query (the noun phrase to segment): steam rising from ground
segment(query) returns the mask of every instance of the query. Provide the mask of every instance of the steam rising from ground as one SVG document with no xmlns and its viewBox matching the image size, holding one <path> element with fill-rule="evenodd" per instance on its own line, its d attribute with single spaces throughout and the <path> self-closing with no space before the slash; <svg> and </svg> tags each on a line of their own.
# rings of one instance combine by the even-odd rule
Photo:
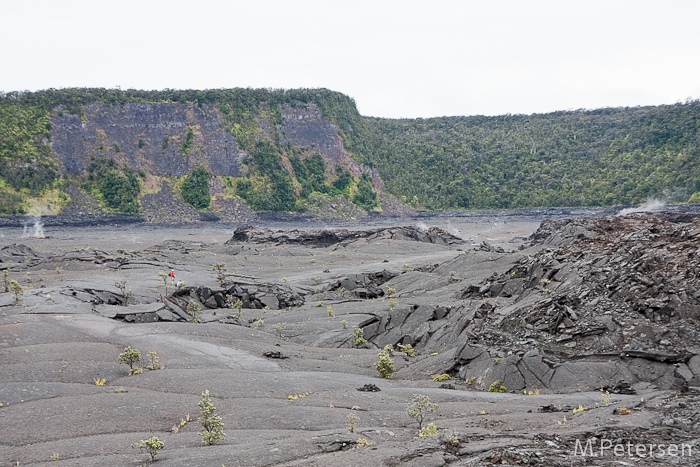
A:
<svg viewBox="0 0 700 467">
<path fill-rule="evenodd" d="M 31 237 L 36 238 L 45 238 L 43 228 L 43 224 L 41 221 L 41 216 L 37 215 L 29 215 L 27 220 L 24 223 L 22 238 L 27 238 Z M 33 227 L 30 227 L 29 223 L 33 223 Z"/>
<path fill-rule="evenodd" d="M 623 216 L 631 213 L 642 212 L 653 212 L 662 211 L 665 209 L 666 205 L 665 201 L 659 199 L 651 198 L 647 200 L 647 202 L 642 205 L 634 208 L 625 208 L 618 214 Z"/>
<path fill-rule="evenodd" d="M 459 237 L 460 236 L 460 232 L 457 228 L 453 227 L 450 221 L 448 221 L 446 230 L 450 233 L 454 235 Z"/>
<path fill-rule="evenodd" d="M 458 238 L 460 235 L 460 231 L 456 228 L 452 226 L 450 221 L 449 220 L 445 229 L 447 231 L 453 235 L 457 236 Z M 420 231 L 425 231 L 429 228 L 427 224 L 423 222 L 419 222 L 416 224 L 416 228 Z"/>
</svg>

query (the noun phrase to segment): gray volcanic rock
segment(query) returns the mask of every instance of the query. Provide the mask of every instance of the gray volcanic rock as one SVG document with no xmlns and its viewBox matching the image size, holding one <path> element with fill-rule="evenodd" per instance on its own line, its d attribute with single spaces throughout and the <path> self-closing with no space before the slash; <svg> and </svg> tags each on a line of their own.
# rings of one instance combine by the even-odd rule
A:
<svg viewBox="0 0 700 467">
<path fill-rule="evenodd" d="M 342 289 L 353 292 L 357 297 L 365 299 L 370 299 L 384 296 L 384 292 L 380 287 L 398 274 L 385 270 L 373 273 L 350 274 L 337 280 L 329 287 L 332 291 Z"/>
<path fill-rule="evenodd" d="M 44 228 L 49 227 L 65 227 L 67 228 L 80 227 L 113 226 L 122 225 L 136 225 L 144 222 L 144 217 L 139 215 L 115 214 L 110 213 L 76 212 L 68 211 L 68 213 L 60 215 L 48 215 L 41 216 L 41 223 Z M 0 228 L 21 228 L 34 222 L 27 219 L 28 216 L 3 216 L 0 216 Z"/>
<path fill-rule="evenodd" d="M 457 292 L 455 306 L 412 305 L 377 315 L 361 324 L 365 337 L 378 346 L 408 344 L 422 352 L 443 353 L 448 349 L 455 352 L 454 363 L 441 369 L 484 388 L 499 379 L 511 390 L 543 388 L 559 391 L 591 390 L 616 386 L 621 380 L 634 384 L 645 382 L 660 388 L 685 389 L 699 380 L 697 346 L 700 329 L 700 278 L 694 271 L 700 271 L 700 218 L 697 214 L 657 213 L 593 219 L 582 219 L 544 222 L 531 239 L 539 249 L 502 273 L 496 273 L 481 283 L 468 285 Z M 426 274 L 432 271 L 444 273 L 447 267 L 439 265 L 420 271 L 403 273 L 386 284 L 400 291 L 399 295 L 427 293 L 451 285 L 441 274 Z M 493 252 L 482 244 L 481 251 Z M 458 267 L 454 259 L 448 267 Z"/>
<path fill-rule="evenodd" d="M 0 263 L 13 262 L 31 261 L 32 259 L 36 259 L 40 257 L 32 248 L 22 244 L 11 244 L 0 249 Z"/>
<path fill-rule="evenodd" d="M 653 382 L 661 387 L 684 387 L 698 377 L 685 365 L 695 354 L 687 350 L 700 334 L 700 279 L 693 271 L 700 270 L 700 261 L 694 253 L 700 250 L 700 218 L 696 215 L 658 213 L 606 218 L 546 221 L 531 238 L 534 243 L 546 246 L 561 246 L 556 249 L 547 249 L 524 259 L 503 274 L 493 276 L 482 284 L 468 286 L 459 296 L 464 299 L 509 298 L 513 304 L 486 322 L 484 328 L 487 344 L 513 353 L 500 368 L 488 364 L 486 357 L 472 361 L 461 357 L 460 374 L 468 378 L 482 373 L 489 367 L 493 378 L 513 379 L 514 388 L 530 385 L 534 382 L 553 389 L 612 385 L 616 379 Z M 541 360 L 546 356 L 549 365 L 533 364 L 535 357 Z M 516 355 L 522 350 L 528 352 L 522 358 Z"/>
<path fill-rule="evenodd" d="M 208 287 L 183 287 L 175 290 L 169 298 L 171 302 L 186 311 L 188 303 L 192 300 L 208 309 L 227 308 L 239 299 L 242 303 L 242 308 L 251 309 L 262 309 L 266 307 L 270 309 L 277 309 L 300 306 L 304 303 L 303 297 L 291 287 L 283 284 L 255 283 L 236 282 L 223 289 L 212 289 Z"/>
<path fill-rule="evenodd" d="M 227 244 L 238 242 L 283 244 L 298 244 L 308 246 L 327 246 L 342 243 L 347 243 L 361 239 L 372 240 L 384 239 L 395 240 L 407 240 L 444 245 L 455 245 L 464 243 L 463 240 L 441 229 L 434 227 L 423 229 L 408 226 L 404 227 L 383 228 L 367 230 L 349 230 L 345 229 L 331 230 L 281 230 L 275 231 L 265 228 L 256 228 L 252 226 L 238 227 Z"/>
<path fill-rule="evenodd" d="M 503 237 L 473 238 L 477 226 L 458 225 L 476 247 L 485 239 L 495 247 L 465 248 L 388 235 L 320 246 L 296 244 L 223 244 L 231 237 L 228 228 L 69 229 L 50 239 L 23 239 L 19 247 L 6 231 L 2 268 L 27 287 L 18 299 L 10 292 L 0 292 L 1 424 L 0 458 L 11 464 L 41 464 L 58 457 L 57 465 L 141 465 L 149 455 L 129 446 L 156 435 L 165 445 L 156 462 L 171 466 L 208 465 L 291 465 L 348 467 L 358 465 L 609 465 L 612 458 L 574 456 L 575 443 L 590 438 L 650 443 L 687 442 L 698 446 L 700 399 L 693 388 L 682 396 L 677 392 L 699 383 L 700 357 L 689 310 L 679 308 L 671 296 L 685 293 L 693 305 L 694 268 L 692 228 L 668 242 L 663 233 L 681 225 L 670 222 L 649 226 L 657 236 L 634 260 L 624 256 L 636 243 L 619 243 L 616 234 L 575 241 L 562 248 L 538 245 L 502 254 L 495 249 L 507 245 Z M 636 286 L 622 274 L 646 254 L 665 259 L 638 277 L 660 272 L 669 278 L 638 289 L 633 298 L 605 286 L 616 272 L 627 288 Z M 201 446 L 197 401 L 208 389 L 228 436 L 216 446 Z M 412 394 L 426 395 L 440 407 L 423 422 L 437 425 L 439 436 L 420 439 L 417 424 L 404 410 Z M 414 346 L 394 349 L 395 374 L 380 379 L 376 367 L 378 348 L 399 343 Z M 133 375 L 116 357 L 128 346 L 141 350 L 143 371 Z M 660 306 L 651 314 L 633 308 L 639 299 Z M 497 378 L 512 392 L 501 394 L 485 391 Z M 187 285 L 176 289 L 162 273 L 171 270 Z M 665 465 L 666 459 L 633 459 L 634 465 Z M 197 321 L 186 309 L 191 300 L 202 308 Z M 225 262 L 228 274 L 221 279 L 211 265 Z M 347 426 L 351 411 L 358 424 L 353 434 Z M 678 459 L 677 465 L 696 465 L 696 458 Z M 230 309 L 231 302 L 239 299 L 249 307 Z M 352 341 L 362 328 L 367 344 Z M 527 235 L 537 227 L 531 223 L 516 234 Z M 638 224 L 621 221 L 632 233 Z M 540 389 L 537 398 L 521 394 Z"/>
</svg>

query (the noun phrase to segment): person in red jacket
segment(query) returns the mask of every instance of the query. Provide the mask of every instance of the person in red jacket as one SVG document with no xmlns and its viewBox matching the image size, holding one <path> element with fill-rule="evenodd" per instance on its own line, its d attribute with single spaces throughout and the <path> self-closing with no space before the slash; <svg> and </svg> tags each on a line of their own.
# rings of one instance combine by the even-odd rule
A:
<svg viewBox="0 0 700 467">
<path fill-rule="evenodd" d="M 175 285 L 174 284 L 174 279 L 175 275 L 174 274 L 174 270 L 170 270 L 172 271 L 169 274 L 169 275 L 171 279 L 171 284 Z"/>
</svg>

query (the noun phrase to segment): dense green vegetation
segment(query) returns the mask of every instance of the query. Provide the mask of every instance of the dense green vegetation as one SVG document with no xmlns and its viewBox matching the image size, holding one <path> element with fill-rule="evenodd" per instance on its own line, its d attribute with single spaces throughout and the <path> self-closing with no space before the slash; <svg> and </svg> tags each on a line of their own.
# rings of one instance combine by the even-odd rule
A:
<svg viewBox="0 0 700 467">
<path fill-rule="evenodd" d="M 23 196 L 11 187 L 8 187 L 4 181 L 0 178 L 0 214 L 25 214 L 26 211 L 23 205 Z"/>
<path fill-rule="evenodd" d="M 34 195 L 38 194 L 57 179 L 57 164 L 50 156 L 51 151 L 47 143 L 50 138 L 50 124 L 47 112 L 31 106 L 27 106 L 5 99 L 0 99 L 0 214 L 20 214 L 24 212 L 22 192 Z"/>
<path fill-rule="evenodd" d="M 26 197 L 35 197 L 57 184 L 59 168 L 49 148 L 51 111 L 74 114 L 86 121 L 84 105 L 93 102 L 117 105 L 132 102 L 193 103 L 200 106 L 217 105 L 224 118 L 222 125 L 247 152 L 247 175 L 236 180 L 236 192 L 255 210 L 303 210 L 312 192 L 335 197 L 341 194 L 365 209 L 375 209 L 379 203 L 368 173 L 358 180 L 341 167 L 327 168 L 323 156 L 311 149 L 281 145 L 282 106 L 303 107 L 314 102 L 328 120 L 336 125 L 344 146 L 355 160 L 377 169 L 389 192 L 417 208 L 437 209 L 460 208 L 501 208 L 547 206 L 586 206 L 640 203 L 653 196 L 672 202 L 700 201 L 700 100 L 665 106 L 571 111 L 537 115 L 478 116 L 396 120 L 360 117 L 352 98 L 324 89 L 275 90 L 267 89 L 172 90 L 154 91 L 91 89 L 55 89 L 37 92 L 0 94 L 0 213 L 22 213 Z M 139 182 L 130 169 L 99 162 L 83 178 L 90 177 L 95 184 L 90 186 L 105 205 L 120 212 L 138 212 Z M 210 198 L 199 178 L 190 174 L 183 181 L 183 197 L 200 210 Z M 186 157 L 194 145 L 196 132 L 190 126 L 176 149 Z M 168 149 L 168 136 L 162 141 L 135 141 L 139 148 L 156 144 Z M 325 174 L 335 172 L 337 177 L 328 178 Z M 115 143 L 114 153 L 122 151 Z"/>
<path fill-rule="evenodd" d="M 282 164 L 282 159 L 279 149 L 268 141 L 262 140 L 257 143 L 252 153 L 255 166 L 258 177 L 249 177 L 239 180 L 237 184 L 237 192 L 248 204 L 253 210 L 284 211 L 291 211 L 295 209 L 296 198 L 291 177 Z"/>
<path fill-rule="evenodd" d="M 136 214 L 140 212 L 141 206 L 138 200 L 141 184 L 131 168 L 126 166 L 120 168 L 113 159 L 97 159 L 90 164 L 87 180 L 83 187 L 86 191 L 90 191 L 109 208 L 115 211 L 130 214 Z"/>
<path fill-rule="evenodd" d="M 366 210 L 371 210 L 378 206 L 379 202 L 373 188 L 373 184 L 372 179 L 369 173 L 365 172 L 360 179 L 357 191 L 352 199 L 353 203 L 361 207 Z"/>
<path fill-rule="evenodd" d="M 213 176 L 204 167 L 198 166 L 189 174 L 184 176 L 180 185 L 180 189 L 183 200 L 196 209 L 205 209 L 209 207 L 210 203 L 209 181 Z"/>
<path fill-rule="evenodd" d="M 551 113 L 540 115 L 513 115 L 494 117 L 453 117 L 407 120 L 365 119 L 374 134 L 375 150 L 359 160 L 377 167 L 389 192 L 428 209 L 461 208 L 501 208 L 547 206 L 592 206 L 642 203 L 649 197 L 659 197 L 671 202 L 686 202 L 693 193 L 700 191 L 700 101 L 666 106 L 610 109 Z"/>
</svg>

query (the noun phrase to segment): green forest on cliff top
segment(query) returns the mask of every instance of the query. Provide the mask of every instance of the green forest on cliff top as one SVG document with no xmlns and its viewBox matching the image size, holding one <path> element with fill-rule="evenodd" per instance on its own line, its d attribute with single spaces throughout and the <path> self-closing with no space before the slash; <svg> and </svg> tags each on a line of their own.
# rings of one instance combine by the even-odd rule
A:
<svg viewBox="0 0 700 467">
<path fill-rule="evenodd" d="M 275 126 L 282 123 L 281 106 L 315 102 L 328 120 L 336 124 L 346 150 L 358 162 L 377 168 L 389 193 L 418 209 L 463 209 L 562 206 L 596 206 L 638 204 L 653 196 L 675 203 L 700 201 L 700 100 L 663 106 L 567 111 L 546 114 L 400 119 L 369 118 L 360 116 L 353 100 L 343 94 L 323 89 L 277 90 L 255 89 L 233 89 L 198 91 L 151 91 L 91 89 L 66 89 L 0 95 L 0 212 L 12 213 L 25 197 L 37 195 L 48 188 L 63 187 L 60 168 L 49 147 L 51 132 L 50 113 L 56 106 L 84 118 L 83 104 L 98 102 L 115 105 L 131 102 L 217 103 L 230 131 L 251 155 L 250 169 L 260 175 L 263 150 L 294 157 L 294 148 L 282 148 L 274 140 L 260 146 L 258 122 L 262 115 Z M 286 187 L 294 174 L 276 170 L 265 176 Z M 242 183 L 244 199 L 257 200 L 250 183 Z M 291 198 L 272 209 L 289 210 L 295 203 Z M 315 189 L 311 181 L 306 189 Z"/>
</svg>

